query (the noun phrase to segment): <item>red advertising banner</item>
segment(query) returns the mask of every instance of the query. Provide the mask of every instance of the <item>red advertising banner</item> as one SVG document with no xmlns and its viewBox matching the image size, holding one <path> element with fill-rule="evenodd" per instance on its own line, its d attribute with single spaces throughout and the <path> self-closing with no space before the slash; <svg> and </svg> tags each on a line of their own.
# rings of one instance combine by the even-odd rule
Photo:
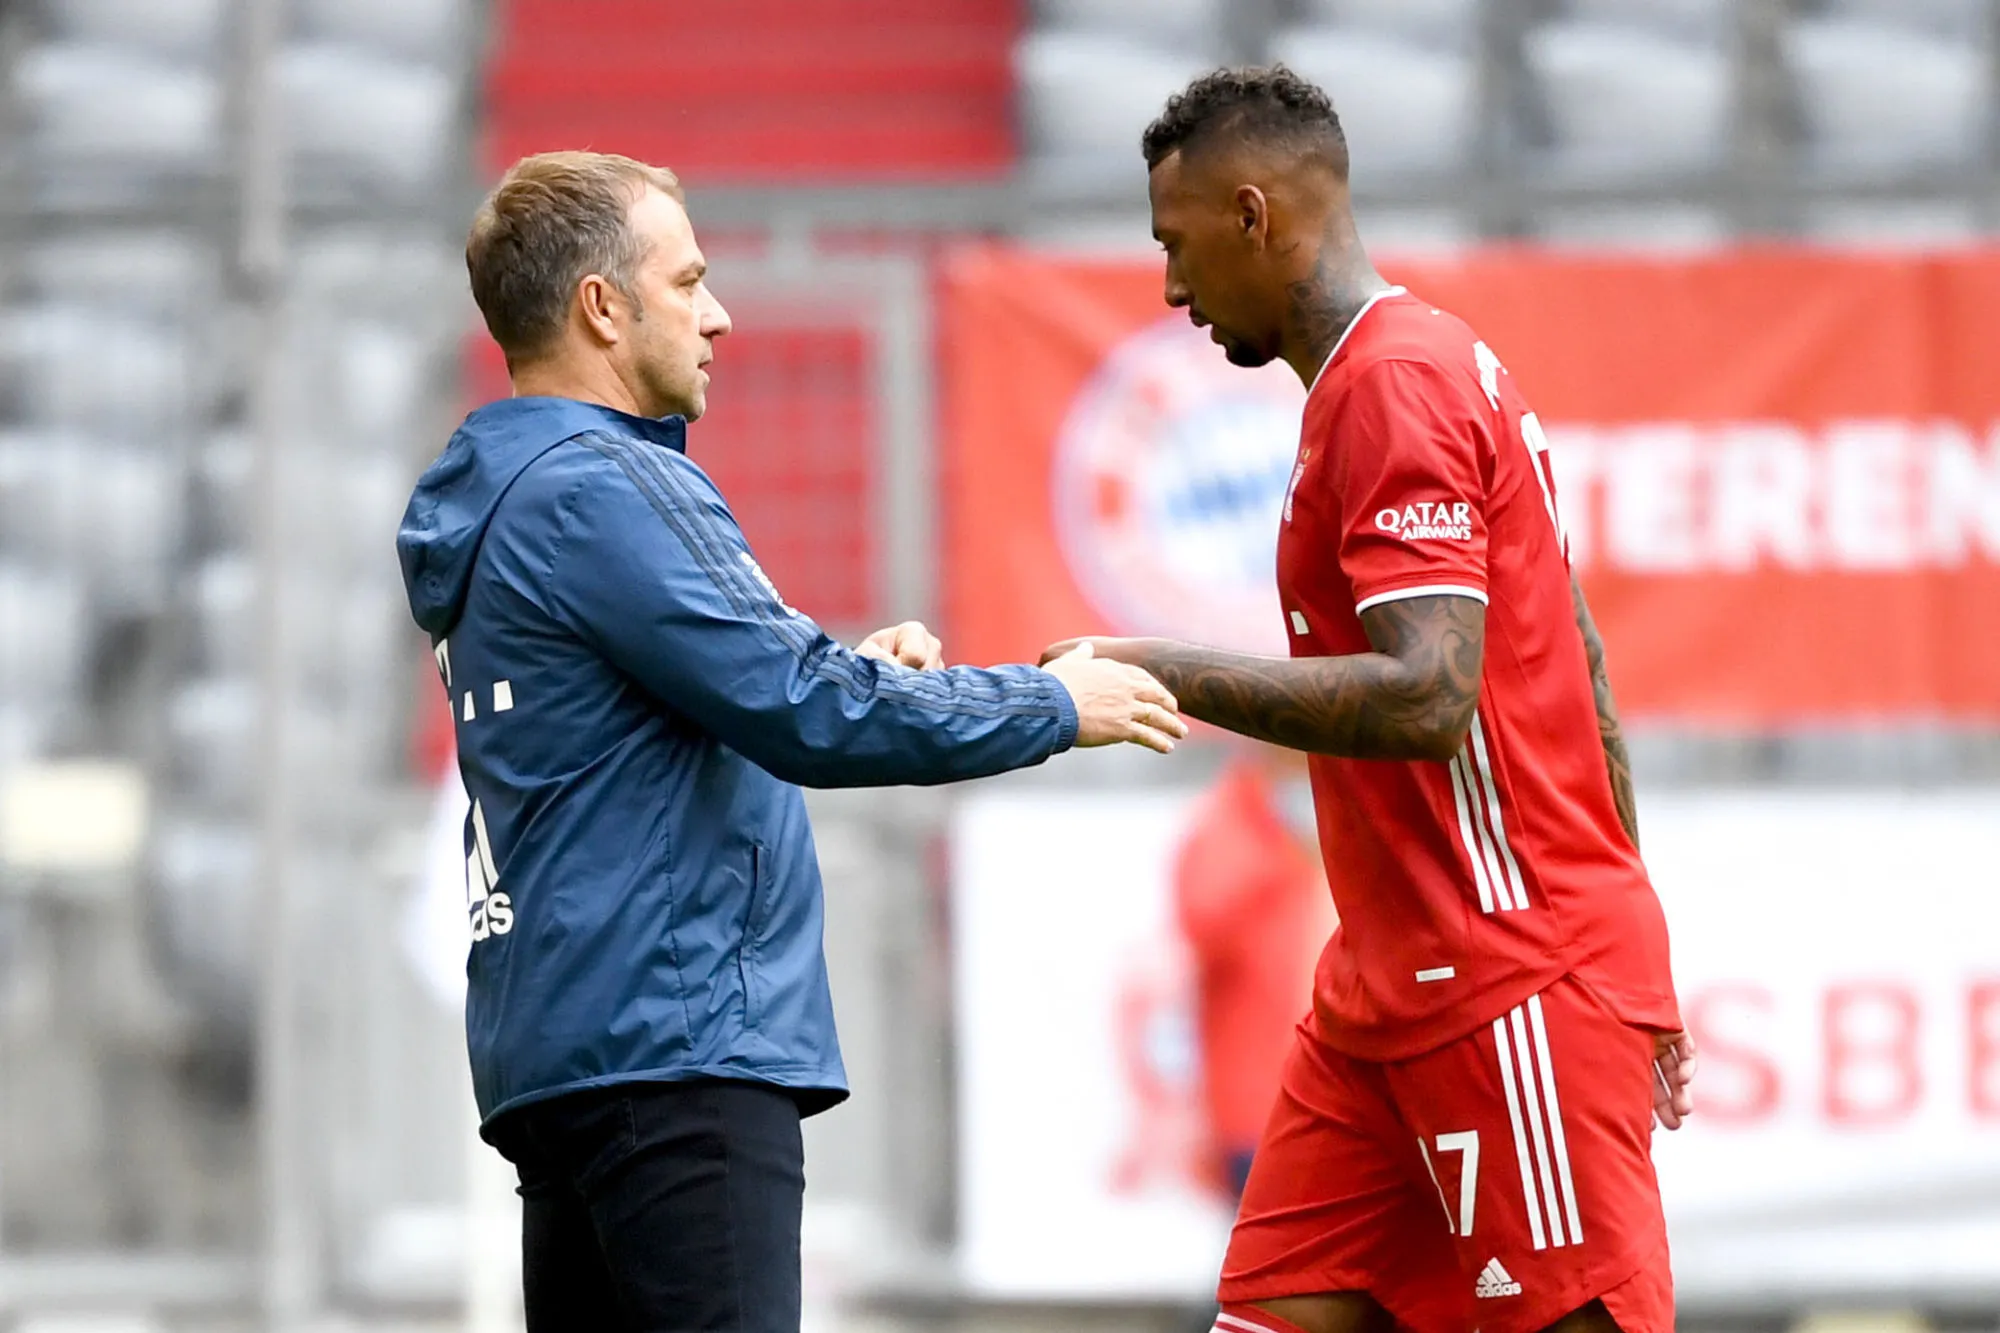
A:
<svg viewBox="0 0 2000 1333">
<path fill-rule="evenodd" d="M 1573 256 L 1514 249 L 1383 265 L 1387 277 L 1468 320 L 1516 378 L 1549 434 L 1573 553 L 1607 642 L 1621 705 L 1629 715 L 1723 728 L 1927 718 L 2000 723 L 2000 251 L 1898 256 L 1761 248 L 1690 259 Z M 946 617 L 954 656 L 967 661 L 1021 660 L 1055 639 L 1086 632 L 1167 634 L 1258 650 L 1285 651 L 1271 575 L 1278 509 L 1293 460 L 1303 390 L 1284 366 L 1241 372 L 1160 298 L 1161 267 L 980 248 L 955 254 L 944 270 Z"/>
</svg>

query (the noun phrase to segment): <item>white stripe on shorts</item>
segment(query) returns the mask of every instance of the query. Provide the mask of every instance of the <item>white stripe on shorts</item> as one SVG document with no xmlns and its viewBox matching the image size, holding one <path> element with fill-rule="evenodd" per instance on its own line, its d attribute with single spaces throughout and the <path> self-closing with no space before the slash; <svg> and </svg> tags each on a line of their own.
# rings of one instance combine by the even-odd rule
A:
<svg viewBox="0 0 2000 1333">
<path fill-rule="evenodd" d="M 1493 1022 L 1500 1076 L 1510 1116 L 1531 1238 L 1535 1249 L 1581 1243 L 1584 1238 L 1541 998 L 1537 995 Z"/>
<path fill-rule="evenodd" d="M 1526 1006 L 1534 1041 L 1535 1055 L 1541 1071 L 1544 1103 L 1549 1123 L 1557 1169 L 1572 1243 L 1582 1243 L 1583 1234 L 1547 1035 L 1541 999 L 1537 994 L 1529 999 Z"/>
<path fill-rule="evenodd" d="M 1543 1211 L 1530 1159 L 1527 1135 L 1507 1018 L 1504 1014 L 1492 1022 L 1497 1051 L 1500 1078 L 1508 1108 L 1533 1248 L 1538 1251 L 1548 1247 Z"/>
<path fill-rule="evenodd" d="M 1534 1074 L 1524 1010 L 1517 1007 L 1507 1015 L 1514 1040 L 1513 1046 L 1532 1147 L 1547 1214 L 1552 1245 L 1561 1247 L 1567 1244 L 1557 1195 L 1551 1150 L 1542 1096 Z"/>
</svg>

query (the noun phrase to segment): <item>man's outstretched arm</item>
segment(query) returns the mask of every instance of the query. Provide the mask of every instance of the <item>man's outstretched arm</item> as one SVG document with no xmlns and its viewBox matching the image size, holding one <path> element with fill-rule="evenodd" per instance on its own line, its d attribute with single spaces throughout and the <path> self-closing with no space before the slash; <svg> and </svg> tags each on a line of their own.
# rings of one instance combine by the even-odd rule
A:
<svg viewBox="0 0 2000 1333">
<path fill-rule="evenodd" d="M 1444 595 L 1415 597 L 1378 604 L 1364 612 L 1360 621 L 1375 651 L 1339 657 L 1281 658 L 1227 652 L 1164 639 L 1093 639 L 1097 653 L 1147 669 L 1177 698 L 1184 714 L 1237 733 L 1291 749 L 1361 758 L 1448 760 L 1463 743 L 1477 707 L 1483 657 L 1485 606 L 1473 597 Z M 1044 661 L 1072 647 L 1074 641 L 1049 648 Z"/>
<path fill-rule="evenodd" d="M 1572 595 L 1575 618 L 1583 639 L 1593 687 L 1600 737 L 1605 757 L 1610 785 L 1619 820 L 1636 848 L 1639 840 L 1631 767 L 1607 673 L 1604 646 L 1579 583 L 1572 578 Z"/>
</svg>

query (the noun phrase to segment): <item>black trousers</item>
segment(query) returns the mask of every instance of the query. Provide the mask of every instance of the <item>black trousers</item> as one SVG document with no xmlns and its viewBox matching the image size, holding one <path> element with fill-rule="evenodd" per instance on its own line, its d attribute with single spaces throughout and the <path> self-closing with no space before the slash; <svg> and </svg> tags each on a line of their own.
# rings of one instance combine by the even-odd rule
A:
<svg viewBox="0 0 2000 1333">
<path fill-rule="evenodd" d="M 487 1136 L 518 1169 L 523 1207 L 524 1294 L 528 1333 L 693 1333 L 697 1330 L 736 1330 L 742 1333 L 797 1333 L 801 1320 L 800 1229 L 804 1185 L 800 1106 L 785 1092 L 755 1083 L 711 1082 L 638 1084 L 561 1096 L 512 1111 L 491 1125 Z"/>
</svg>

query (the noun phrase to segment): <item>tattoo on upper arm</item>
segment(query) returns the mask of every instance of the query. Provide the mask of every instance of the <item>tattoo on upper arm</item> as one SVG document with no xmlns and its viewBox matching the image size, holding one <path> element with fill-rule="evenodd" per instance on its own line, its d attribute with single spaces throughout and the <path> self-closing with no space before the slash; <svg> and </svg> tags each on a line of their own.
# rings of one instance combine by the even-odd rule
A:
<svg viewBox="0 0 2000 1333">
<path fill-rule="evenodd" d="M 1621 824 L 1636 847 L 1639 843 L 1635 796 L 1630 762 L 1608 676 L 1603 643 L 1579 584 L 1572 578 L 1573 607 L 1577 624 L 1583 639 L 1592 683 L 1601 741 L 1614 803 Z"/>
<path fill-rule="evenodd" d="M 1350 656 L 1291 659 L 1247 656 L 1174 643 L 1157 644 L 1143 663 L 1175 694 L 1187 715 L 1286 748 L 1364 758 L 1448 758 L 1461 743 L 1477 706 L 1483 658 L 1484 605 L 1463 596 L 1424 596 L 1380 604 L 1364 614 L 1361 621 L 1375 651 Z"/>
</svg>

